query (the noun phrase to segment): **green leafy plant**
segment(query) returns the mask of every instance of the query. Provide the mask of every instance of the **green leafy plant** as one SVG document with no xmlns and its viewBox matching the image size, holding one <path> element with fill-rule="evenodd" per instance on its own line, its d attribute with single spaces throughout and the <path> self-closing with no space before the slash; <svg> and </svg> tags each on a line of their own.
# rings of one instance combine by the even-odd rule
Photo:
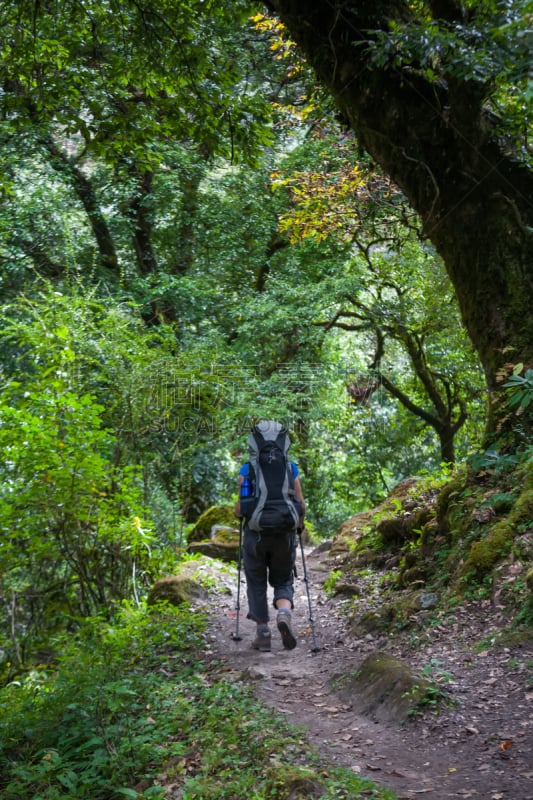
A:
<svg viewBox="0 0 533 800">
<path fill-rule="evenodd" d="M 449 672 L 442 670 L 442 662 L 436 658 L 432 658 L 428 664 L 424 666 L 421 672 L 422 683 L 414 685 L 412 689 L 405 695 L 412 697 L 415 702 L 414 706 L 409 713 L 410 716 L 416 716 L 428 709 L 437 714 L 443 705 L 449 705 L 451 701 L 450 697 L 442 686 L 453 681 L 453 676 Z"/>
<path fill-rule="evenodd" d="M 441 684 L 453 681 L 453 675 L 446 671 L 442 670 L 442 662 L 437 658 L 431 658 L 429 663 L 423 668 L 421 673 L 423 677 L 429 677 Z"/>
<path fill-rule="evenodd" d="M 416 684 L 411 691 L 405 695 L 412 697 L 415 701 L 415 707 L 408 712 L 408 716 L 418 716 L 426 710 L 430 710 L 434 713 L 438 713 L 442 704 L 448 702 L 448 698 L 441 688 L 433 685 L 422 687 Z"/>
<path fill-rule="evenodd" d="M 494 471 L 495 475 L 511 470 L 520 462 L 521 458 L 520 454 L 516 453 L 500 453 L 495 447 L 491 447 L 483 452 L 473 454 L 466 460 L 475 473 L 487 469 Z"/>
<path fill-rule="evenodd" d="M 1 595 L 11 614 L 2 620 L 6 640 L 11 642 L 9 659 L 15 668 L 20 667 L 35 645 L 46 642 L 47 636 L 76 619 L 104 610 L 108 612 L 124 597 L 134 598 L 143 593 L 145 578 L 157 549 L 149 523 L 145 519 L 137 472 L 134 467 L 115 467 L 112 458 L 116 438 L 101 425 L 102 409 L 90 395 L 75 395 L 58 379 L 49 379 L 46 387 L 23 392 L 11 385 L 0 408 L 0 445 L 5 455 L 0 493 L 0 528 L 4 545 L 0 554 L 0 567 L 3 577 Z"/>
<path fill-rule="evenodd" d="M 325 593 L 330 597 L 335 594 L 336 585 L 343 574 L 342 570 L 332 570 L 328 575 L 323 585 Z"/>
<path fill-rule="evenodd" d="M 508 403 L 511 408 L 515 409 L 517 414 L 521 413 L 533 403 L 533 369 L 527 369 L 522 376 L 520 373 L 524 370 L 524 364 L 520 363 L 513 367 L 513 373 L 503 385 L 508 391 Z"/>
</svg>

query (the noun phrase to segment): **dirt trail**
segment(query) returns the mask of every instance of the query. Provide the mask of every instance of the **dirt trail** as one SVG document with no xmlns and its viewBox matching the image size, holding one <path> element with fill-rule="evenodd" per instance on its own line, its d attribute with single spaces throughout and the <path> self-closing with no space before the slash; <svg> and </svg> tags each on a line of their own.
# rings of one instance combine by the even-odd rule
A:
<svg viewBox="0 0 533 800">
<path fill-rule="evenodd" d="M 327 599 L 321 585 L 333 565 L 326 554 L 306 549 L 306 555 L 318 653 L 311 653 L 313 641 L 309 625 L 309 612 L 300 554 L 293 621 L 299 644 L 294 651 L 284 651 L 274 625 L 272 653 L 260 653 L 250 648 L 255 626 L 246 618 L 247 608 L 244 580 L 241 587 L 240 643 L 231 638 L 235 630 L 236 581 L 231 580 L 232 595 L 218 597 L 213 610 L 211 632 L 213 650 L 231 669 L 243 674 L 264 701 L 285 714 L 292 723 L 306 727 L 309 738 L 331 763 L 348 767 L 395 792 L 400 800 L 427 796 L 431 800 L 455 798 L 482 800 L 533 800 L 533 643 L 512 650 L 491 648 L 481 653 L 473 646 L 504 622 L 497 609 L 473 604 L 418 636 L 408 632 L 389 638 L 355 637 L 348 629 L 342 614 L 342 599 Z M 404 725 L 379 721 L 359 714 L 356 697 L 340 697 L 333 688 L 335 676 L 355 671 L 369 652 L 385 650 L 420 672 L 433 662 L 446 677 L 445 690 L 454 703 L 437 715 L 430 712 L 409 718 Z"/>
</svg>

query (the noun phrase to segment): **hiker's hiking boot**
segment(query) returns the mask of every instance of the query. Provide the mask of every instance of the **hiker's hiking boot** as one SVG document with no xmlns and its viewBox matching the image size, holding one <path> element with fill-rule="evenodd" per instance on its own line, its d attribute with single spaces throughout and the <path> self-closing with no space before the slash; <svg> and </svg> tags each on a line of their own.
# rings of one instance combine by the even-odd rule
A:
<svg viewBox="0 0 533 800">
<path fill-rule="evenodd" d="M 296 639 L 291 627 L 291 615 L 289 611 L 282 610 L 278 612 L 277 619 L 277 626 L 281 636 L 284 649 L 291 650 L 295 648 L 297 643 Z"/>
<path fill-rule="evenodd" d="M 264 631 L 257 631 L 256 637 L 252 643 L 252 647 L 257 650 L 264 652 L 270 652 L 271 648 L 271 632 L 268 630 Z"/>
</svg>

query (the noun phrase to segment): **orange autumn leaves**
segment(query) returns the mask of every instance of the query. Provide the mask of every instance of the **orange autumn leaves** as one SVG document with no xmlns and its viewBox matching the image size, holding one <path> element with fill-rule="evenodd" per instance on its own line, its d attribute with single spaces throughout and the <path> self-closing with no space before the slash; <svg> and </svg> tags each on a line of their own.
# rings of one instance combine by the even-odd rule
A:
<svg viewBox="0 0 533 800">
<path fill-rule="evenodd" d="M 270 175 L 275 189 L 285 188 L 289 194 L 292 202 L 292 209 L 280 216 L 279 226 L 281 231 L 287 233 L 292 242 L 311 236 L 320 240 L 343 230 L 343 237 L 350 234 L 350 221 L 354 223 L 359 215 L 359 194 L 366 184 L 366 179 L 359 167 L 345 164 L 332 171 L 296 171 L 285 177 L 279 172 L 275 172 Z"/>
</svg>

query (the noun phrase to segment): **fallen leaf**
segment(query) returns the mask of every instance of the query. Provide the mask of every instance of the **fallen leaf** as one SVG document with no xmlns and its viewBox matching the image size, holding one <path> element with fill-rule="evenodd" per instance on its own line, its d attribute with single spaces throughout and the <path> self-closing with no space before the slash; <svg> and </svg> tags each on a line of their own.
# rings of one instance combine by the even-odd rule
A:
<svg viewBox="0 0 533 800">
<path fill-rule="evenodd" d="M 500 744 L 500 748 L 503 752 L 504 751 L 508 750 L 513 744 L 512 740 L 505 740 Z"/>
</svg>

